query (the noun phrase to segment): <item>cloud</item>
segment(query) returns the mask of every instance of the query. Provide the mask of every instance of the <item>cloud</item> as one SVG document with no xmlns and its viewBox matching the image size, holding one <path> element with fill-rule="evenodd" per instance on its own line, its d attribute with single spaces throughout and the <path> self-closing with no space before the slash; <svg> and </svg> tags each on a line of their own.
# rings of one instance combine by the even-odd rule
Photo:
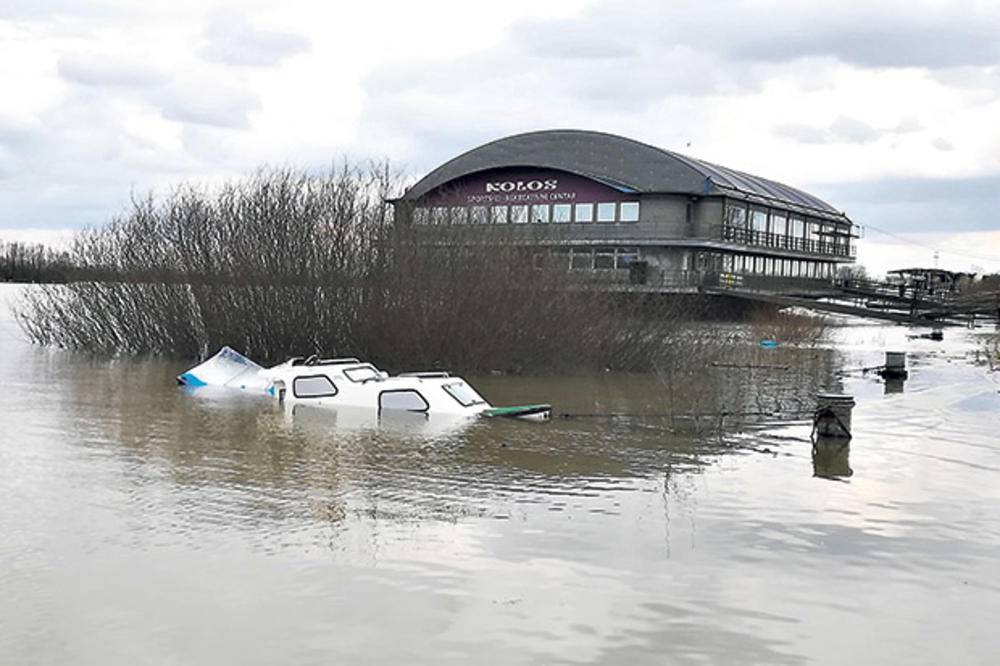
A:
<svg viewBox="0 0 1000 666">
<path fill-rule="evenodd" d="M 246 129 L 250 127 L 250 114 L 261 107 L 260 99 L 252 90 L 223 81 L 206 77 L 174 83 L 153 97 L 163 117 L 173 121 L 231 129 Z"/>
<path fill-rule="evenodd" d="M 578 17 L 566 20 L 528 21 L 518 28 L 511 41 L 539 55 L 576 58 L 624 56 L 655 43 L 686 47 L 702 52 L 712 52 L 731 61 L 772 63 L 819 57 L 833 57 L 843 62 L 865 67 L 922 67 L 931 69 L 1000 63 L 1000 8 L 986 4 L 957 7 L 948 3 L 918 3 L 901 0 L 887 0 L 874 6 L 870 3 L 765 3 L 748 0 L 683 0 L 667 4 L 656 0 L 607 0 L 596 3 Z"/>
<path fill-rule="evenodd" d="M 951 142 L 946 139 L 942 137 L 936 137 L 932 142 L 932 146 L 938 150 L 948 152 L 953 151 L 955 147 Z"/>
<path fill-rule="evenodd" d="M 217 14 L 210 20 L 205 35 L 205 43 L 199 51 L 199 55 L 207 60 L 232 65 L 251 67 L 270 67 L 291 56 L 309 51 L 311 47 L 309 40 L 295 33 L 259 29 L 249 24 L 243 16 L 226 12 Z"/>
<path fill-rule="evenodd" d="M 863 182 L 853 182 L 813 185 L 809 190 L 827 200 L 834 202 L 859 224 L 869 225 L 896 233 L 928 232 L 946 229 L 950 231 L 972 231 L 996 229 L 1000 226 L 1000 175 L 991 175 L 969 178 L 894 178 Z"/>
<path fill-rule="evenodd" d="M 657 27 L 665 30 L 664 39 L 717 49 L 733 60 L 781 62 L 810 57 L 831 56 L 843 62 L 865 67 L 921 67 L 931 69 L 972 65 L 988 65 L 1000 62 L 1000 42 L 996 38 L 1000 25 L 1000 9 L 988 4 L 955 6 L 949 3 L 919 3 L 896 0 L 888 0 L 875 5 L 868 3 L 789 3 L 771 11 L 762 3 L 738 0 L 709 3 L 685 2 Z"/>
<path fill-rule="evenodd" d="M 527 54 L 548 58 L 592 60 L 624 59 L 636 56 L 636 45 L 625 35 L 612 31 L 595 31 L 589 23 L 578 22 L 529 21 L 523 24 L 512 35 L 513 44 Z"/>
<path fill-rule="evenodd" d="M 800 143 L 821 145 L 841 143 L 854 144 L 864 144 L 873 142 L 887 135 L 912 132 L 916 130 L 911 120 L 905 120 L 893 129 L 877 129 L 864 121 L 847 116 L 839 116 L 826 127 L 819 127 L 795 123 L 787 123 L 779 125 L 774 128 L 774 134 L 779 137 L 791 139 Z"/>
<path fill-rule="evenodd" d="M 64 55 L 58 61 L 57 68 L 59 75 L 66 81 L 83 85 L 99 87 L 151 87 L 164 83 L 168 78 L 165 73 L 134 56 L 127 56 L 123 54 L 82 54 Z"/>
</svg>

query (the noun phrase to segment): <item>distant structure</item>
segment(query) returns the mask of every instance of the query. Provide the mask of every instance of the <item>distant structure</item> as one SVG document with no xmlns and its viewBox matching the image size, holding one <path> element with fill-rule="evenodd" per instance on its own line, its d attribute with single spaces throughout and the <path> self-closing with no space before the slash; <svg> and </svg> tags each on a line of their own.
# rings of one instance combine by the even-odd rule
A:
<svg viewBox="0 0 1000 666">
<path fill-rule="evenodd" d="M 940 294 L 949 294 L 958 292 L 968 285 L 972 283 L 975 277 L 975 273 L 958 272 L 935 268 L 907 268 L 888 271 L 887 276 L 888 282 L 912 293 L 929 295 Z"/>
<path fill-rule="evenodd" d="M 847 216 L 816 196 L 780 183 L 702 161 L 619 136 L 590 131 L 552 130 L 515 135 L 482 145 L 448 161 L 425 176 L 394 201 L 397 223 L 441 230 L 431 236 L 447 241 L 513 242 L 539 248 L 569 271 L 590 272 L 595 279 L 663 289 L 749 282 L 756 278 L 777 278 L 783 283 L 832 279 L 838 266 L 855 261 L 854 225 Z"/>
</svg>

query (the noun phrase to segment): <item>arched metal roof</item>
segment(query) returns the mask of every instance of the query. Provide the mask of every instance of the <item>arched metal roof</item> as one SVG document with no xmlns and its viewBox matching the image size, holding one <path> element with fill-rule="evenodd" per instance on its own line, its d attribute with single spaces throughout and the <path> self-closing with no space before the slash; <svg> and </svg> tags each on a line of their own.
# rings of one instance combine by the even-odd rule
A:
<svg viewBox="0 0 1000 666">
<path fill-rule="evenodd" d="M 529 167 L 561 170 L 641 193 L 676 193 L 696 195 L 725 195 L 809 210 L 826 216 L 847 217 L 822 199 L 798 189 L 770 180 L 706 162 L 620 136 L 600 132 L 577 130 L 546 130 L 515 135 L 496 140 L 473 149 L 443 164 L 415 184 L 401 198 L 412 201 L 457 178 L 485 170 L 509 167 Z"/>
</svg>

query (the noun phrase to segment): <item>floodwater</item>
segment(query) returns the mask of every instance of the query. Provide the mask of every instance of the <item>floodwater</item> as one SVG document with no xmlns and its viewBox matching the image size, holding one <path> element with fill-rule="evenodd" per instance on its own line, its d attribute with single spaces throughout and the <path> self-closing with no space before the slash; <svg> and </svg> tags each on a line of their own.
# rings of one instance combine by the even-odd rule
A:
<svg viewBox="0 0 1000 666">
<path fill-rule="evenodd" d="M 539 424 L 504 421 L 461 424 L 285 408 L 248 395 L 188 394 L 172 381 L 185 364 L 163 360 L 106 359 L 31 347 L 3 307 L 0 330 L 0 662 L 14 664 L 401 664 L 722 663 L 745 664 L 996 664 L 1000 650 L 1000 376 L 980 361 L 986 331 L 947 330 L 944 342 L 908 338 L 905 328 L 867 325 L 837 329 L 833 344 L 814 350 L 749 348 L 738 363 L 662 372 L 659 377 L 469 378 L 496 404 L 549 400 L 563 413 L 591 415 Z M 843 390 L 857 398 L 851 446 L 812 447 L 807 413 L 820 390 Z M 852 369 L 879 364 L 886 349 L 909 351 L 911 377 L 901 390 Z M 670 408 L 701 419 L 664 418 Z M 0 298 L 10 299 L 17 288 L 2 287 Z"/>
</svg>

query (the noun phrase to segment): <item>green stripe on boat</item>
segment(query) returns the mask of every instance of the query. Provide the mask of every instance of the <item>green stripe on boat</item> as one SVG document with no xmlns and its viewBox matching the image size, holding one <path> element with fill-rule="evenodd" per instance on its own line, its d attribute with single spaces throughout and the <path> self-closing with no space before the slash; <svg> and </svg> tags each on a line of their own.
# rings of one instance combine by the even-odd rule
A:
<svg viewBox="0 0 1000 666">
<path fill-rule="evenodd" d="M 482 414 L 487 417 L 523 417 L 547 414 L 551 412 L 551 405 L 539 403 L 519 406 L 499 407 L 495 407 L 484 410 Z"/>
</svg>

